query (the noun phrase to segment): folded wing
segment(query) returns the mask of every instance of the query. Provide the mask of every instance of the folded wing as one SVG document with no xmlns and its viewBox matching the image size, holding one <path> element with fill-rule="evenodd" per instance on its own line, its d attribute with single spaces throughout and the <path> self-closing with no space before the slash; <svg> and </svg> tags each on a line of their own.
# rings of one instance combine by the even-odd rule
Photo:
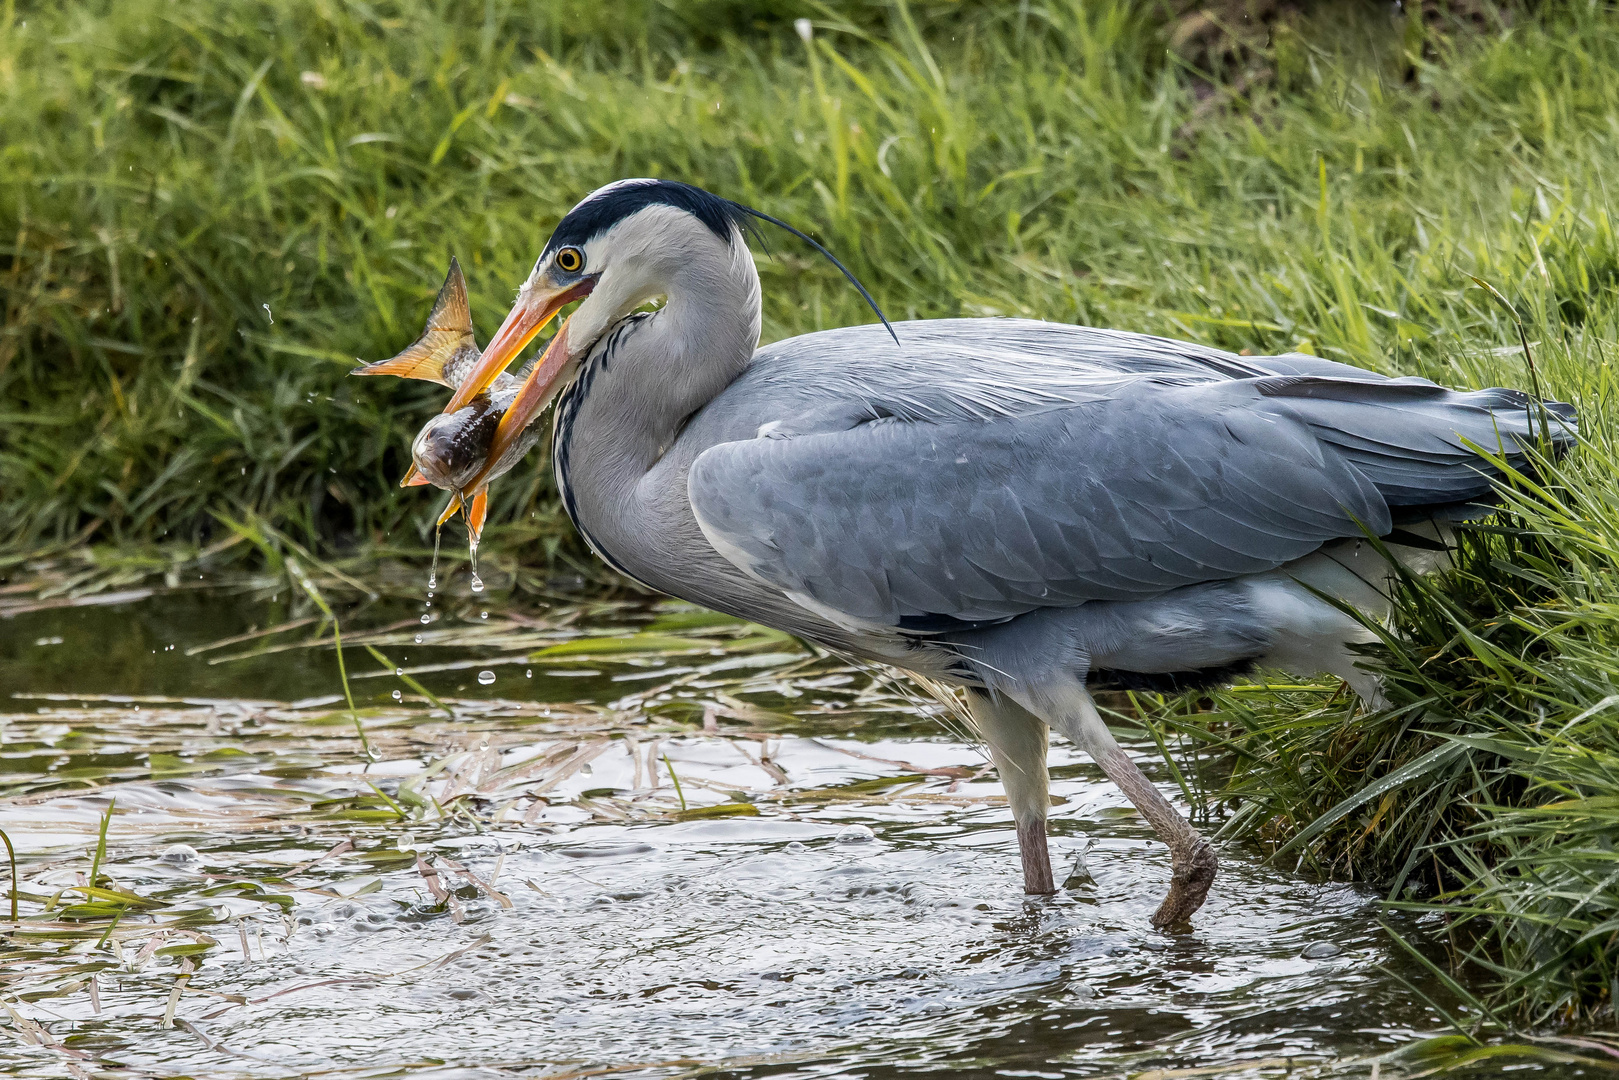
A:
<svg viewBox="0 0 1619 1080">
<path fill-rule="evenodd" d="M 865 623 L 926 631 L 1005 619 L 1037 608 L 1157 595 L 1175 587 L 1274 569 L 1336 538 L 1390 531 L 1396 510 L 1484 497 L 1491 488 L 1485 464 L 1463 440 L 1517 454 L 1530 438 L 1525 398 L 1513 391 L 1452 392 L 1421 380 L 1347 379 L 1279 365 L 1277 374 L 1189 386 L 1141 381 L 1103 400 L 984 421 L 918 422 L 885 418 L 841 430 L 730 442 L 709 448 L 693 463 L 687 488 L 698 522 L 714 547 L 749 573 L 807 605 Z"/>
</svg>

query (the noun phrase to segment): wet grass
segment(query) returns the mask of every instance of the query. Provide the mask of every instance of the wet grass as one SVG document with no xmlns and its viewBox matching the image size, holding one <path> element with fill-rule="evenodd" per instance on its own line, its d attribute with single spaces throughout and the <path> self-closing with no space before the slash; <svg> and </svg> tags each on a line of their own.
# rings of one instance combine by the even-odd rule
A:
<svg viewBox="0 0 1619 1080">
<path fill-rule="evenodd" d="M 1401 581 L 1393 624 L 1363 662 L 1384 672 L 1390 708 L 1368 714 L 1337 685 L 1284 687 L 1258 682 L 1199 700 L 1169 704 L 1162 721 L 1216 761 L 1201 771 L 1204 798 L 1231 811 L 1218 825 L 1221 837 L 1255 840 L 1285 866 L 1381 883 L 1393 909 L 1444 912 L 1456 975 L 1480 986 L 1481 1010 L 1539 1025 L 1611 1023 L 1619 982 L 1619 711 L 1615 656 L 1619 641 L 1619 526 L 1611 487 L 1618 464 L 1603 396 L 1586 396 L 1592 440 L 1573 458 L 1512 479 L 1500 516 L 1462 533 L 1451 573 Z"/>
<path fill-rule="evenodd" d="M 1173 31 L 1149 4 L 876 4 L 809 10 L 819 27 L 808 45 L 792 31 L 792 4 L 634 5 L 620 17 L 577 2 L 536 6 L 185 1 L 5 7 L 0 54 L 0 119 L 8 181 L 1 192 L 0 517 L 12 549 L 79 540 L 213 544 L 250 510 L 320 552 L 424 542 L 430 500 L 397 491 L 409 436 L 437 402 L 429 387 L 344 378 L 355 360 L 387 356 L 414 337 L 451 253 L 460 255 L 487 335 L 554 221 L 585 192 L 620 175 L 679 175 L 810 228 L 845 256 L 895 318 L 1004 313 L 1138 329 L 1264 352 L 1297 348 L 1470 384 L 1521 379 L 1514 361 L 1490 353 L 1511 335 L 1464 275 L 1474 272 L 1571 326 L 1604 325 L 1619 261 L 1603 177 L 1613 154 L 1615 28 L 1593 8 L 1561 3 L 1474 23 L 1391 20 L 1386 5 L 1325 5 L 1310 21 L 1278 24 L 1269 47 L 1203 77 L 1163 46 Z M 768 339 L 870 318 L 836 273 L 783 240 L 762 264 Z M 541 463 L 496 494 L 493 519 L 533 560 L 574 549 Z"/>
</svg>

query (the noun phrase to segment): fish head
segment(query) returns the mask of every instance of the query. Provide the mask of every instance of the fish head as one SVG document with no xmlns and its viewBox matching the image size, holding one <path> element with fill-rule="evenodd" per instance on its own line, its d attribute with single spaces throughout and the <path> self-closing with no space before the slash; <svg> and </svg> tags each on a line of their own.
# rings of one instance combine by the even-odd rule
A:
<svg viewBox="0 0 1619 1080">
<path fill-rule="evenodd" d="M 450 491 L 461 491 L 484 468 L 503 412 L 487 395 L 479 395 L 466 406 L 453 412 L 435 415 L 422 428 L 412 443 L 412 458 L 416 471 L 430 484 Z"/>
</svg>

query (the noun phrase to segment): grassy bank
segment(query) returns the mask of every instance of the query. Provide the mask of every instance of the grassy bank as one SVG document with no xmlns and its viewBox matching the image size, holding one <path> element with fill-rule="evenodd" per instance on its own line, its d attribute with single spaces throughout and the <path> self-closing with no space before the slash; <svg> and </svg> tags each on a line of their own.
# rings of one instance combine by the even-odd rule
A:
<svg viewBox="0 0 1619 1080">
<path fill-rule="evenodd" d="M 1497 313 L 1467 290 L 1463 270 L 1570 304 L 1577 322 L 1617 271 L 1600 178 L 1612 155 L 1614 30 L 1576 4 L 1490 34 L 1390 19 L 1383 5 L 1335 6 L 1209 82 L 1164 48 L 1176 29 L 1146 4 L 850 6 L 824 10 L 809 48 L 792 31 L 793 4 L 490 5 L 178 2 L 7 6 L 0 44 L 0 130 L 7 183 L 1 191 L 0 522 L 13 549 L 69 539 L 206 541 L 220 533 L 211 511 L 256 511 L 312 547 L 419 540 L 430 500 L 395 490 L 409 436 L 442 396 L 429 387 L 345 378 L 356 359 L 388 356 L 414 337 L 452 252 L 466 265 L 479 325 L 490 332 L 555 220 L 583 193 L 620 175 L 679 175 L 813 229 L 846 258 L 896 318 L 1005 313 L 1142 329 L 1264 351 L 1304 347 L 1372 366 L 1412 368 L 1467 383 L 1520 376 L 1487 351 L 1509 340 Z M 837 274 L 785 241 L 763 265 L 768 338 L 870 318 Z M 493 519 L 524 536 L 561 534 L 543 467 L 499 490 Z"/>
<path fill-rule="evenodd" d="M 324 553 L 419 545 L 435 504 L 395 488 L 411 433 L 443 397 L 433 388 L 344 377 L 355 360 L 385 357 L 414 338 L 452 252 L 466 266 L 479 325 L 487 337 L 556 218 L 593 186 L 623 175 L 679 176 L 811 229 L 846 259 L 895 318 L 1012 314 L 1137 329 L 1264 353 L 1296 349 L 1462 385 L 1528 384 L 1514 326 L 1468 277 L 1493 281 L 1525 315 L 1548 391 L 1581 404 L 1593 449 L 1565 463 L 1550 490 L 1523 490 L 1514 528 L 1470 539 L 1462 575 L 1410 589 L 1392 670 L 1393 712 L 1359 719 L 1316 690 L 1237 692 L 1187 731 L 1224 751 L 1227 835 L 1249 835 L 1326 870 L 1388 881 L 1401 901 L 1448 901 L 1459 949 L 1497 966 L 1495 1008 L 1527 1007 L 1539 1018 L 1589 1017 L 1611 1007 L 1619 912 L 1612 804 L 1619 791 L 1613 648 L 1619 636 L 1611 399 L 1619 251 L 1605 178 L 1619 157 L 1619 27 L 1599 6 L 1549 2 L 1509 19 L 1391 18 L 1384 4 L 1328 7 L 1245 50 L 1171 51 L 1185 27 L 1144 4 L 699 5 L 246 3 L 132 0 L 119 4 L 5 6 L 0 51 L 0 233 L 0 541 L 17 556 L 77 540 L 199 548 L 232 535 L 219 519 L 271 521 L 287 541 Z M 828 268 L 784 241 L 762 262 L 768 338 L 866 320 L 860 299 Z M 539 462 L 496 493 L 494 538 L 536 560 L 569 541 Z M 792 31 L 800 14 L 817 20 L 812 43 Z"/>
<path fill-rule="evenodd" d="M 1454 572 L 1401 582 L 1394 623 L 1364 662 L 1383 670 L 1390 708 L 1368 714 L 1338 685 L 1280 687 L 1261 680 L 1202 699 L 1160 703 L 1158 719 L 1204 756 L 1196 797 L 1217 814 L 1219 836 L 1255 842 L 1280 864 L 1327 876 L 1375 881 L 1395 908 L 1439 913 L 1460 980 L 1452 1006 L 1457 1024 L 1472 1033 L 1488 1023 L 1612 1023 L 1619 972 L 1619 655 L 1619 518 L 1613 486 L 1619 467 L 1609 395 L 1595 391 L 1584 398 L 1591 442 L 1575 457 L 1514 481 L 1500 516 L 1460 535 Z M 1608 343 L 1595 336 L 1556 341 L 1544 325 L 1540 356 L 1568 379 L 1607 371 Z"/>
</svg>

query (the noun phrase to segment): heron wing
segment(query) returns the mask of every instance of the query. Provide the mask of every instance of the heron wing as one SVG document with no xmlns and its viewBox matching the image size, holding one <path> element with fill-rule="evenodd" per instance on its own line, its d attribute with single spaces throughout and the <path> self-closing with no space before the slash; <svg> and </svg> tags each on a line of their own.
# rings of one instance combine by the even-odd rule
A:
<svg viewBox="0 0 1619 1080">
<path fill-rule="evenodd" d="M 688 494 L 699 525 L 715 548 L 744 570 L 812 608 L 860 622 L 921 630 L 1008 618 L 1036 608 L 1156 595 L 1175 587 L 1269 570 L 1309 553 L 1328 540 L 1391 529 L 1390 505 L 1457 502 L 1488 491 L 1480 459 L 1462 445 L 1461 436 L 1489 446 L 1524 429 L 1522 396 L 1510 391 L 1452 392 L 1427 382 L 1279 374 L 1198 385 L 1132 383 L 1104 400 L 981 421 L 913 422 L 887 417 L 834 430 L 720 443 L 698 455 L 688 475 Z"/>
</svg>

